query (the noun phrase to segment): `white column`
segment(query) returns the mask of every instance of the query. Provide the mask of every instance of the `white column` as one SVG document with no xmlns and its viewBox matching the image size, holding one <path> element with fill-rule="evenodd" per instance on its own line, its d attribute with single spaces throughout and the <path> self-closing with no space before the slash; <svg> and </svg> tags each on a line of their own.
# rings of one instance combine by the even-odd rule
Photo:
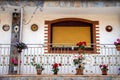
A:
<svg viewBox="0 0 120 80">
<path fill-rule="evenodd" d="M 23 7 L 21 7 L 21 12 L 19 13 L 21 13 L 20 26 L 20 36 L 19 39 L 20 37 L 19 41 L 22 42 L 23 30 Z M 20 64 L 21 58 L 21 53 L 23 52 L 19 53 L 18 54 L 18 71 L 17 69 L 18 74 L 20 74 L 21 68 L 21 62 Z"/>
<path fill-rule="evenodd" d="M 23 13 L 24 9 L 25 8 L 21 7 L 21 14 L 20 27 L 20 40 L 19 38 L 20 42 L 22 41 L 23 29 Z"/>
</svg>

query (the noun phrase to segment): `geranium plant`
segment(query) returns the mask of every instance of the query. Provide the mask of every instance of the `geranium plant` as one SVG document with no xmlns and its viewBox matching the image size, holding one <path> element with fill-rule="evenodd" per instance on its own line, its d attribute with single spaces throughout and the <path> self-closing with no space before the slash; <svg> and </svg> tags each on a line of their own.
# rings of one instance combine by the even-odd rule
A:
<svg viewBox="0 0 120 80">
<path fill-rule="evenodd" d="M 27 48 L 27 45 L 25 43 L 21 42 L 16 42 L 14 45 L 16 48 L 25 49 Z"/>
<path fill-rule="evenodd" d="M 79 42 L 75 45 L 79 47 L 77 48 L 84 49 L 86 45 L 86 42 L 84 40 L 83 42 Z"/>
<path fill-rule="evenodd" d="M 108 65 L 104 64 L 102 64 L 99 66 L 102 71 L 104 70 L 105 71 L 109 70 L 108 69 Z"/>
<path fill-rule="evenodd" d="M 86 47 L 86 42 L 82 41 L 84 42 L 79 42 L 75 45 L 78 46 L 78 52 L 79 54 L 84 53 L 85 45 Z"/>
<path fill-rule="evenodd" d="M 84 55 L 77 55 L 79 56 L 74 56 L 73 62 L 76 67 L 77 68 L 84 69 L 85 67 L 84 68 L 85 62 L 84 63 L 85 57 L 82 56 Z"/>
<path fill-rule="evenodd" d="M 41 75 L 41 74 L 44 69 L 45 68 L 41 65 L 43 64 L 37 63 L 36 64 L 35 58 L 33 58 L 31 63 L 34 67 L 35 66 L 37 74 L 40 75 Z"/>
<path fill-rule="evenodd" d="M 16 66 L 18 66 L 18 57 L 13 57 L 9 59 L 11 60 L 10 61 L 11 65 Z M 21 64 L 21 61 L 20 62 Z"/>
<path fill-rule="evenodd" d="M 27 47 L 27 45 L 25 43 L 21 42 L 16 42 L 14 45 L 14 47 L 16 47 L 18 52 L 20 52 L 18 53 L 22 52 L 22 49 L 26 49 Z"/>
<path fill-rule="evenodd" d="M 52 72 L 53 70 L 54 74 L 57 74 L 59 70 L 59 68 L 57 67 L 61 66 L 61 63 L 55 63 L 53 64 L 52 65 Z"/>
<path fill-rule="evenodd" d="M 117 41 L 114 42 L 114 46 L 115 45 L 117 50 L 120 51 L 120 38 L 118 38 Z"/>
<path fill-rule="evenodd" d="M 117 46 L 120 45 L 120 38 L 118 38 L 117 41 L 113 42 L 115 43 L 113 44 Z"/>
<path fill-rule="evenodd" d="M 35 66 L 36 69 L 40 69 L 42 72 L 44 69 L 43 67 L 42 64 L 38 63 L 35 62 L 35 58 L 33 58 L 31 63 L 34 67 Z"/>
</svg>

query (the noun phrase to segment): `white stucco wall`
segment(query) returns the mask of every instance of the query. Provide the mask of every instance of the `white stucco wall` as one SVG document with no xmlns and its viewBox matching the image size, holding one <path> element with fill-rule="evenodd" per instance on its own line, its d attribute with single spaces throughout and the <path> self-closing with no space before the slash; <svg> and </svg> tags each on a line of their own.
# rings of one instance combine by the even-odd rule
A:
<svg viewBox="0 0 120 80">
<path fill-rule="evenodd" d="M 11 33 L 12 19 L 12 14 L 8 12 L 7 13 L 5 12 L 0 12 L 0 45 L 1 43 L 4 44 L 9 44 L 11 41 Z M 8 24 L 10 27 L 9 31 L 3 31 L 2 27 L 4 24 Z"/>
<path fill-rule="evenodd" d="M 32 21 L 28 24 L 23 24 L 23 33 L 22 38 L 23 42 L 31 44 L 43 44 L 44 42 L 44 29 L 45 23 L 44 25 L 45 20 L 52 20 L 60 18 L 66 18 L 73 17 L 86 19 L 95 21 L 99 21 L 100 33 L 100 43 L 103 44 L 113 44 L 113 43 L 116 39 L 116 38 L 120 37 L 120 31 L 119 33 L 120 27 L 120 15 L 116 14 L 43 14 L 42 12 L 40 13 L 36 13 L 31 20 Z M 11 33 L 12 17 L 12 13 L 7 12 L 6 14 L 6 12 L 2 12 L 1 14 L 0 12 L 0 32 L 1 36 L 0 39 L 0 43 L 10 43 Z M 27 23 L 30 19 L 32 15 L 32 13 L 25 12 L 24 14 L 24 18 L 26 22 Z M 31 30 L 31 25 L 34 24 L 34 23 L 38 25 L 39 27 L 38 31 L 35 31 L 35 32 Z M 8 31 L 4 31 L 3 32 L 2 27 L 4 24 L 9 24 L 10 26 L 10 30 Z M 113 27 L 113 31 L 111 32 L 107 32 L 106 33 L 105 28 L 107 25 L 111 25 Z M 23 22 L 25 23 L 24 20 Z"/>
<path fill-rule="evenodd" d="M 113 43 L 116 39 L 116 38 L 120 37 L 120 32 L 119 34 L 120 26 L 120 16 L 118 15 L 111 15 L 107 14 L 103 15 L 104 14 L 100 15 L 95 14 L 89 15 L 84 15 L 78 14 L 80 15 L 76 14 L 78 15 L 74 14 L 75 15 L 64 14 L 49 14 L 43 15 L 45 14 L 41 15 L 43 14 L 36 14 L 31 21 L 31 23 L 27 25 L 24 25 L 23 27 L 24 29 L 23 33 L 24 33 L 23 37 L 23 41 L 24 41 L 28 43 L 43 43 L 44 29 L 44 27 L 45 23 L 44 25 L 45 20 L 52 20 L 60 18 L 65 18 L 74 17 L 86 19 L 95 21 L 99 21 L 100 33 L 100 43 L 103 44 L 113 44 Z M 35 23 L 39 26 L 39 30 L 35 32 L 31 31 L 31 29 L 30 28 L 33 23 Z M 113 27 L 113 31 L 111 32 L 106 32 L 105 28 L 107 25 L 111 25 Z M 28 19 L 32 16 L 28 14 L 25 14 L 25 19 L 28 20 L 30 20 Z M 34 36 L 35 35 L 37 36 Z"/>
</svg>

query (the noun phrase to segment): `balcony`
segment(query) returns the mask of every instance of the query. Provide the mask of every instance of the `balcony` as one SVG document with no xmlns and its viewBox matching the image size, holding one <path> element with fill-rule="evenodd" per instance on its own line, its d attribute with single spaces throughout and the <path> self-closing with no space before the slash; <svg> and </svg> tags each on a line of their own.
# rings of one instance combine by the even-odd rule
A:
<svg viewBox="0 0 120 80">
<path fill-rule="evenodd" d="M 22 62 L 19 69 L 20 71 L 19 75 L 32 75 L 32 76 L 36 75 L 36 71 L 35 67 L 31 65 L 32 58 L 35 58 L 38 63 L 42 63 L 45 69 L 42 73 L 42 75 L 50 75 L 54 73 L 50 70 L 52 70 L 52 66 L 51 65 L 55 62 L 61 63 L 63 65 L 58 69 L 60 69 L 58 73 L 60 76 L 67 75 L 75 75 L 75 67 L 73 63 L 73 56 L 77 54 L 78 54 L 77 51 L 70 53 L 69 54 L 65 52 L 69 52 L 70 49 L 61 49 L 61 52 L 57 53 L 50 51 L 52 52 L 48 53 L 47 49 L 44 48 L 49 45 L 37 44 L 26 44 L 28 45 L 28 49 L 23 50 L 21 54 L 21 60 Z M 82 76 L 88 76 L 88 75 L 92 76 L 96 75 L 99 76 L 101 75 L 101 71 L 99 67 L 99 65 L 103 63 L 104 64 L 108 64 L 108 75 L 117 75 L 119 72 L 118 68 L 120 68 L 120 52 L 116 50 L 115 46 L 111 44 L 101 44 L 100 46 L 99 44 L 99 49 L 97 54 L 89 54 L 85 53 L 86 65 L 85 63 L 84 75 Z M 9 74 L 9 64 L 10 48 L 10 44 L 0 44 L 0 76 L 4 76 Z M 71 50 L 75 47 L 71 46 Z"/>
</svg>

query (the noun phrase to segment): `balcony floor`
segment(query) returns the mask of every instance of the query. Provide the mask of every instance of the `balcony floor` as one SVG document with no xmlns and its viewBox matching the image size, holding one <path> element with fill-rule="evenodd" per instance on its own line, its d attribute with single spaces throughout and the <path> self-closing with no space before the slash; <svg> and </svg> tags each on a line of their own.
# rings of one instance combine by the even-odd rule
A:
<svg viewBox="0 0 120 80">
<path fill-rule="evenodd" d="M 115 75 L 109 74 L 111 75 L 107 74 L 109 75 L 96 75 L 98 74 L 92 75 L 88 74 L 82 75 L 66 74 L 57 74 L 59 75 L 45 74 L 40 75 L 30 74 L 29 75 L 27 74 L 23 75 L 0 75 L 0 80 L 120 80 L 120 75 Z"/>
</svg>

